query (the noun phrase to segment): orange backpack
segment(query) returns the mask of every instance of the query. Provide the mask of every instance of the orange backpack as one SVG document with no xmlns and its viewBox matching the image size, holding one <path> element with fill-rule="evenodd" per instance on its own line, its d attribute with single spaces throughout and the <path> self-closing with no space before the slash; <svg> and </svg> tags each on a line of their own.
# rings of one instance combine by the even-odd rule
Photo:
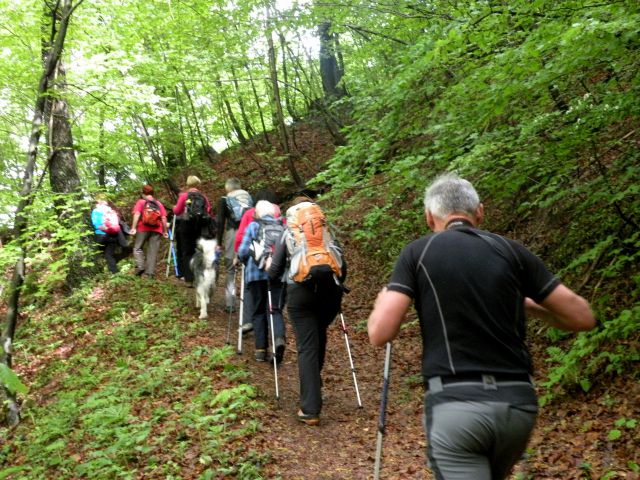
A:
<svg viewBox="0 0 640 480">
<path fill-rule="evenodd" d="M 147 226 L 156 227 L 162 225 L 161 219 L 162 217 L 161 210 L 158 202 L 154 200 L 145 200 L 145 202 L 141 216 L 142 223 Z"/>
<path fill-rule="evenodd" d="M 317 204 L 309 202 L 303 202 L 289 208 L 286 215 L 287 221 L 287 247 L 291 258 L 289 270 L 289 277 L 296 282 L 304 282 L 314 278 L 318 279 L 322 276 L 340 277 L 342 273 L 342 253 L 330 230 L 324 214 Z"/>
</svg>

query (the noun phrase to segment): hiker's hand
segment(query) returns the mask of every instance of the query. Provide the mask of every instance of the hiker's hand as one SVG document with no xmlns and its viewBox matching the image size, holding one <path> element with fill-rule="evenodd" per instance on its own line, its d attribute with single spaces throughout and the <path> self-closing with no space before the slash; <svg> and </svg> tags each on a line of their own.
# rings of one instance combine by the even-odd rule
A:
<svg viewBox="0 0 640 480">
<path fill-rule="evenodd" d="M 168 232 L 163 232 L 163 236 L 164 238 L 168 238 L 169 234 L 168 236 Z"/>
<path fill-rule="evenodd" d="M 264 270 L 267 271 L 269 270 L 272 262 L 272 257 L 270 256 L 266 259 L 265 263 L 265 267 Z"/>
<path fill-rule="evenodd" d="M 218 252 L 222 252 L 222 250 L 223 250 L 221 245 L 217 245 L 216 247 L 216 251 Z"/>
<path fill-rule="evenodd" d="M 133 227 L 129 229 L 129 234 L 131 235 L 135 235 L 136 233 L 136 227 Z"/>
</svg>

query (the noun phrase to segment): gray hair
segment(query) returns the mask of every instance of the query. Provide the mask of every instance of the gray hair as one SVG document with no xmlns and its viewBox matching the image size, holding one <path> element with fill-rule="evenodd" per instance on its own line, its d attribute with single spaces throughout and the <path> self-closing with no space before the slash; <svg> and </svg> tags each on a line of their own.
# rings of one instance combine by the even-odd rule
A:
<svg viewBox="0 0 640 480">
<path fill-rule="evenodd" d="M 241 182 L 237 178 L 231 177 L 225 182 L 225 189 L 227 192 L 231 192 L 235 190 L 237 190 L 241 188 Z"/>
<path fill-rule="evenodd" d="M 425 189 L 424 204 L 425 210 L 430 211 L 431 214 L 439 218 L 445 218 L 449 215 L 456 213 L 466 214 L 471 216 L 475 215 L 477 209 L 480 203 L 479 197 L 475 189 L 470 182 L 452 173 L 447 173 L 439 176 Z"/>
<path fill-rule="evenodd" d="M 263 218 L 266 216 L 270 216 L 275 217 L 275 205 L 270 202 L 265 200 L 261 200 L 256 203 L 255 209 L 255 218 L 260 219 L 258 218 Z"/>
</svg>

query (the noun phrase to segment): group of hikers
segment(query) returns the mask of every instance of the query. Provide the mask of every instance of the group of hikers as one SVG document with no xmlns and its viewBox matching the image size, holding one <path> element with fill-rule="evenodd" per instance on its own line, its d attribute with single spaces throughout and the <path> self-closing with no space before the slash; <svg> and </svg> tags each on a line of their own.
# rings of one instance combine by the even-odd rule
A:
<svg viewBox="0 0 640 480">
<path fill-rule="evenodd" d="M 428 462 L 437 479 L 455 480 L 470 479 L 505 479 L 524 452 L 538 415 L 531 356 L 525 342 L 526 316 L 534 315 L 561 329 L 571 331 L 591 330 L 597 324 L 588 302 L 559 281 L 533 253 L 517 241 L 480 229 L 485 210 L 472 183 L 448 172 L 437 177 L 424 191 L 424 220 L 432 232 L 406 245 L 397 260 L 389 281 L 376 298 L 367 325 L 369 340 L 376 347 L 389 345 L 398 336 L 409 309 L 413 304 L 418 315 L 423 347 L 421 369 L 425 390 L 423 415 Z M 217 238 L 226 270 L 225 307 L 231 314 L 235 309 L 235 282 L 237 266 L 243 265 L 244 309 L 242 332 L 254 331 L 256 361 L 269 361 L 267 315 L 271 316 L 273 362 L 282 362 L 286 341 L 282 310 L 285 304 L 296 339 L 300 385 L 298 420 L 308 425 L 318 425 L 322 408 L 322 369 L 325 356 L 327 328 L 340 312 L 347 269 L 341 249 L 319 206 L 305 197 L 294 199 L 283 216 L 274 193 L 266 189 L 255 193 L 255 204 L 236 178 L 225 182 L 226 195 L 219 200 L 213 228 L 210 221 L 176 224 L 178 243 L 178 268 L 187 283 L 194 282 L 188 260 L 195 250 L 198 236 L 206 234 Z M 138 274 L 153 275 L 160 237 L 168 233 L 165 208 L 153 198 L 153 189 L 146 185 L 134 209 L 133 227 L 128 232 L 136 236 L 133 250 Z M 105 198 L 98 197 L 95 212 L 96 241 L 103 247 L 110 271 L 115 271 L 115 261 L 108 258 L 117 246 L 127 242 L 122 233 L 108 233 Z M 205 211 L 213 218 L 210 201 L 198 190 L 199 178 L 191 176 L 172 211 L 177 219 L 184 218 L 196 194 L 203 195 Z M 157 202 L 159 223 L 149 226 L 145 224 L 147 203 Z M 141 247 L 148 242 L 146 261 Z"/>
</svg>

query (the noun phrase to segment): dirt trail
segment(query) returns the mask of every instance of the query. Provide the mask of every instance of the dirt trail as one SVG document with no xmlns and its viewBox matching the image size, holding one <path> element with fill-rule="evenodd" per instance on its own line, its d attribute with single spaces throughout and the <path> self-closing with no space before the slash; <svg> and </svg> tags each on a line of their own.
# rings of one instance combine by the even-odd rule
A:
<svg viewBox="0 0 640 480">
<path fill-rule="evenodd" d="M 261 427 L 249 446 L 260 452 L 270 451 L 271 459 L 264 471 L 266 478 L 301 479 L 365 479 L 373 476 L 384 350 L 370 347 L 365 331 L 354 327 L 365 318 L 349 310 L 349 297 L 345 297 L 343 307 L 363 408 L 358 407 L 348 356 L 339 318 L 329 327 L 326 361 L 323 373 L 323 389 L 324 403 L 320 426 L 312 427 L 297 422 L 294 415 L 298 408 L 298 376 L 294 334 L 285 314 L 287 333 L 287 346 L 283 363 L 278 368 L 280 401 L 276 403 L 273 367 L 271 363 L 258 363 L 253 359 L 254 339 L 252 334 L 246 335 L 243 341 L 243 353 L 231 360 L 245 365 L 250 373 L 248 381 L 259 389 L 259 399 L 267 406 L 259 414 Z M 421 400 L 419 394 L 408 397 L 393 382 L 404 382 L 400 377 L 392 380 L 384 448 L 383 472 L 386 479 L 431 478 L 423 462 L 424 440 L 421 428 Z M 220 277 L 209 312 L 213 345 L 225 345 L 227 335 L 228 314 L 223 311 L 222 304 L 224 281 Z M 237 333 L 237 314 L 233 314 L 232 347 L 236 351 Z M 184 295 L 195 295 L 194 289 L 183 288 Z"/>
</svg>

